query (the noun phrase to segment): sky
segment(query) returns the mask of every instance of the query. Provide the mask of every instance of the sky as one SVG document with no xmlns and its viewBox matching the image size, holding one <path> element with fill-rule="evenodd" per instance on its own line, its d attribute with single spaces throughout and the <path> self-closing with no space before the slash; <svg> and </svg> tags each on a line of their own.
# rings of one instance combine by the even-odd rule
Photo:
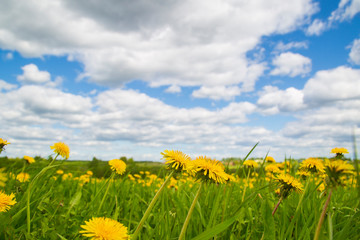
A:
<svg viewBox="0 0 360 240">
<path fill-rule="evenodd" d="M 350 151 L 347 157 L 354 157 L 353 135 L 360 140 L 360 0 L 287 0 L 254 0 L 250 1 L 218 0 L 121 1 L 71 0 L 0 0 L 0 137 L 10 142 L 2 156 L 21 157 L 25 155 L 46 157 L 53 153 L 50 146 L 57 142 L 64 142 L 70 146 L 70 160 L 91 160 L 94 156 L 104 161 L 125 156 L 140 160 L 161 161 L 161 152 L 167 149 L 179 150 L 194 158 L 201 155 L 219 159 L 230 157 L 245 157 L 255 144 L 260 142 L 249 157 L 263 158 L 267 154 L 282 162 L 285 158 L 331 157 L 331 148 L 344 147 Z"/>
</svg>

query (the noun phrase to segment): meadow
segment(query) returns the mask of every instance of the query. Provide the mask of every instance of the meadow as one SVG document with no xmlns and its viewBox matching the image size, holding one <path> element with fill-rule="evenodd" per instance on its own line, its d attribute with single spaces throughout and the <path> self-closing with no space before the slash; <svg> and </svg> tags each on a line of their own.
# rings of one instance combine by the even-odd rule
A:
<svg viewBox="0 0 360 240">
<path fill-rule="evenodd" d="M 106 162 L 94 159 L 90 162 L 80 161 L 67 161 L 70 150 L 62 145 L 54 145 L 49 152 L 55 154 L 48 160 L 26 156 L 16 159 L 1 158 L 0 167 L 0 239 L 162 239 L 190 239 L 194 240 L 219 239 L 360 239 L 360 217 L 359 208 L 360 200 L 359 173 L 357 161 L 345 160 L 346 149 L 333 149 L 334 159 L 311 158 L 301 161 L 291 159 L 275 160 L 269 156 L 257 161 L 247 159 L 251 153 L 235 163 L 227 161 L 220 161 L 203 156 L 192 159 L 180 151 L 166 150 L 158 156 L 164 159 L 163 163 L 145 163 L 116 159 Z M 12 146 L 1 139 L 1 151 Z M 94 174 L 96 169 L 102 169 L 101 173 Z"/>
</svg>

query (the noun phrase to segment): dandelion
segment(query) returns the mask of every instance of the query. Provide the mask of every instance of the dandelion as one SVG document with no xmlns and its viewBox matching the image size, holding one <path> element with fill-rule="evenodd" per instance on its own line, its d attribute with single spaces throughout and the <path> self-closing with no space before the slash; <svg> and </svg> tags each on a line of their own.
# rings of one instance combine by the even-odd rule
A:
<svg viewBox="0 0 360 240">
<path fill-rule="evenodd" d="M 271 163 L 275 163 L 276 162 L 274 158 L 270 156 L 267 156 L 265 159 L 265 161 Z"/>
<path fill-rule="evenodd" d="M 27 163 L 31 164 L 35 162 L 35 159 L 29 156 L 25 156 L 23 157 L 27 162 Z"/>
<path fill-rule="evenodd" d="M 111 170 L 115 171 L 116 173 L 120 175 L 124 174 L 124 173 L 126 169 L 126 163 L 119 159 L 113 159 L 109 161 L 109 163 Z"/>
<path fill-rule="evenodd" d="M 7 175 L 8 174 L 4 173 L 5 168 L 0 168 L 0 187 L 4 187 L 5 186 L 5 182 L 8 180 Z"/>
<path fill-rule="evenodd" d="M 59 175 L 65 174 L 64 173 L 64 171 L 60 169 L 55 172 Z"/>
<path fill-rule="evenodd" d="M 9 210 L 15 203 L 16 205 L 16 200 L 14 199 L 15 197 L 14 193 L 9 194 L 11 195 L 4 194 L 6 193 L 1 190 L 0 191 L 0 212 L 5 212 Z"/>
<path fill-rule="evenodd" d="M 253 160 L 245 160 L 243 164 L 245 166 L 251 168 L 257 168 L 258 167 L 258 163 Z"/>
<path fill-rule="evenodd" d="M 89 170 L 90 171 L 88 171 L 85 173 L 89 176 L 93 176 L 93 172 Z"/>
<path fill-rule="evenodd" d="M 201 179 L 205 181 L 205 182 L 209 181 L 215 183 L 224 183 L 228 181 L 230 176 L 226 173 L 225 173 L 223 164 L 220 161 L 211 159 L 205 156 L 200 156 L 195 159 L 195 168 L 196 174 L 198 179 Z"/>
<path fill-rule="evenodd" d="M 334 148 L 331 150 L 331 154 L 332 153 L 336 154 L 335 158 L 343 158 L 344 156 L 344 154 L 349 153 L 347 149 L 345 148 Z"/>
<path fill-rule="evenodd" d="M 55 154 L 56 152 L 56 154 L 61 156 L 66 159 L 68 159 L 69 158 L 70 150 L 68 146 L 67 144 L 66 146 L 66 144 L 62 142 L 57 142 L 59 143 L 56 143 L 52 146 L 50 146 L 51 150 L 52 148 Z"/>
<path fill-rule="evenodd" d="M 20 182 L 25 182 L 29 181 L 30 177 L 31 176 L 27 173 L 22 172 L 18 174 L 17 173 L 16 179 Z"/>
<path fill-rule="evenodd" d="M 5 151 L 4 147 L 9 144 L 11 143 L 6 141 L 8 140 L 2 140 L 4 139 L 0 138 L 0 154 L 4 149 Z"/>
<path fill-rule="evenodd" d="M 279 182 L 280 186 L 281 193 L 284 198 L 285 198 L 289 195 L 291 191 L 302 192 L 303 188 L 303 186 L 299 180 L 288 174 L 282 174 L 278 175 L 275 179 Z"/>
<path fill-rule="evenodd" d="M 315 158 L 309 158 L 301 162 L 300 169 L 300 170 L 313 173 L 319 173 L 321 174 L 325 172 L 325 168 L 323 163 L 322 160 Z"/>
<path fill-rule="evenodd" d="M 274 215 L 276 211 L 282 200 L 288 197 L 292 191 L 301 192 L 303 191 L 303 185 L 297 179 L 292 176 L 291 175 L 282 173 L 275 178 L 279 183 L 280 194 L 279 192 L 280 197 L 279 200 L 272 213 L 272 215 Z"/>
<path fill-rule="evenodd" d="M 165 163 L 168 167 L 173 169 L 179 172 L 183 170 L 186 171 L 190 172 L 193 170 L 193 166 L 194 167 L 190 157 L 182 152 L 181 151 L 173 150 L 163 150 L 165 151 L 160 153 L 162 154 L 166 162 Z"/>
<path fill-rule="evenodd" d="M 85 230 L 78 231 L 83 235 L 83 236 L 91 238 L 93 240 L 125 240 L 130 239 L 130 237 L 128 233 L 127 227 L 113 219 L 102 217 L 94 217 L 88 221 L 85 221 L 85 225 L 81 225 L 81 228 Z"/>
<path fill-rule="evenodd" d="M 281 170 L 280 170 L 278 165 L 274 164 L 269 164 L 271 165 L 267 165 L 265 168 L 265 171 L 269 173 L 276 174 L 281 172 Z"/>
<path fill-rule="evenodd" d="M 327 175 L 327 182 L 330 186 L 335 187 L 338 185 L 343 185 L 342 178 L 353 174 L 354 168 L 352 165 L 342 160 L 338 160 L 332 161 L 326 160 L 325 164 L 325 168 Z"/>
</svg>

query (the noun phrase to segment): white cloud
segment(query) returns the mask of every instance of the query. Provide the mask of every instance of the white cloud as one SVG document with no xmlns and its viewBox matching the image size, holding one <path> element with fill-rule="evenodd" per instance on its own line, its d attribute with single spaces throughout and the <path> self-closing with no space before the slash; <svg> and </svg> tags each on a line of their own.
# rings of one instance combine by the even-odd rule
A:
<svg viewBox="0 0 360 240">
<path fill-rule="evenodd" d="M 306 41 L 296 42 L 292 42 L 286 43 L 286 44 L 281 41 L 275 46 L 274 50 L 276 51 L 280 51 L 282 52 L 287 51 L 291 49 L 307 49 L 308 47 L 308 43 Z"/>
<path fill-rule="evenodd" d="M 319 19 L 315 19 L 312 23 L 307 29 L 306 31 L 307 35 L 317 35 L 317 36 L 321 35 L 324 31 L 328 29 L 329 27 L 326 22 L 323 21 Z"/>
<path fill-rule="evenodd" d="M 165 91 L 165 92 L 172 93 L 180 93 L 181 91 L 181 87 L 180 87 L 176 85 L 172 85 L 168 87 Z"/>
<path fill-rule="evenodd" d="M 276 114 L 280 112 L 288 112 L 297 111 L 305 108 L 303 101 L 303 94 L 301 90 L 296 89 L 292 87 L 288 88 L 285 90 L 281 90 L 276 87 L 270 86 L 265 86 L 262 92 L 260 92 L 260 96 L 257 102 L 258 107 L 260 112 L 269 115 Z"/>
<path fill-rule="evenodd" d="M 8 60 L 12 60 L 13 59 L 13 55 L 10 51 L 9 53 L 7 53 L 5 58 Z"/>
<path fill-rule="evenodd" d="M 13 89 L 17 87 L 17 85 L 13 84 L 11 84 L 5 81 L 0 79 L 0 91 L 3 90 L 9 90 Z"/>
<path fill-rule="evenodd" d="M 41 84 L 49 82 L 51 80 L 50 75 L 50 73 L 46 71 L 40 71 L 36 65 L 34 64 L 29 64 L 22 67 L 23 73 L 23 74 L 18 76 L 17 79 L 19 81 L 23 83 L 32 84 Z"/>
<path fill-rule="evenodd" d="M 360 1 L 358 0 L 341 0 L 339 4 L 338 9 L 332 12 L 331 16 L 329 17 L 329 21 L 331 22 L 338 21 L 342 21 L 352 19 L 356 14 L 360 12 Z"/>
<path fill-rule="evenodd" d="M 272 75 L 288 75 L 292 77 L 299 76 L 297 75 L 301 75 L 303 76 L 311 71 L 311 59 L 299 54 L 290 52 L 284 52 L 286 53 L 282 53 L 278 56 L 273 59 L 272 64 L 276 67 L 269 73 Z"/>
<path fill-rule="evenodd" d="M 193 91 L 192 96 L 196 98 L 209 98 L 215 100 L 219 100 L 223 99 L 224 100 L 229 100 L 227 101 L 234 99 L 234 97 L 239 96 L 241 92 L 240 88 L 236 86 L 220 86 L 212 87 L 202 86 L 200 89 Z"/>
<path fill-rule="evenodd" d="M 309 0 L 295 0 L 278 3 L 277 1 L 261 0 L 248 2 L 204 1 L 173 1 L 166 4 L 148 3 L 133 1 L 127 4 L 111 1 L 106 4 L 84 1 L 55 1 L 48 3 L 36 1 L 29 1 L 19 4 L 10 1 L 0 11 L 0 46 L 4 49 L 17 50 L 24 56 L 39 57 L 45 55 L 69 55 L 69 59 L 78 60 L 84 64 L 84 73 L 80 76 L 89 77 L 89 81 L 108 86 L 121 86 L 126 82 L 136 79 L 140 79 L 150 82 L 151 86 L 171 85 L 184 86 L 202 86 L 239 85 L 242 91 L 252 91 L 258 78 L 263 74 L 266 64 L 259 62 L 250 63 L 245 54 L 259 44 L 262 36 L 273 34 L 290 32 L 302 26 L 316 10 L 317 5 Z M 23 13 L 20 17 L 19 12 Z"/>
<path fill-rule="evenodd" d="M 355 39 L 351 46 L 351 49 L 349 55 L 349 61 L 355 64 L 360 65 L 360 39 Z"/>
<path fill-rule="evenodd" d="M 304 103 L 311 105 L 316 105 L 334 101 L 343 100 L 360 99 L 360 91 L 358 86 L 360 86 L 360 70 L 347 67 L 341 66 L 334 69 L 329 70 L 325 70 L 317 72 L 313 78 L 309 79 L 305 85 L 303 90 L 304 94 Z"/>
</svg>

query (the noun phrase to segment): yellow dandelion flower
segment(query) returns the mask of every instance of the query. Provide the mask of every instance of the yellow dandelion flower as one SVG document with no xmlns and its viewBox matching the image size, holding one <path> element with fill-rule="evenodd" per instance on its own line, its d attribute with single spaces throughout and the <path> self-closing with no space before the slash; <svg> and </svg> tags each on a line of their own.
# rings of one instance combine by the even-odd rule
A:
<svg viewBox="0 0 360 240">
<path fill-rule="evenodd" d="M 85 173 L 89 176 L 93 176 L 93 172 L 89 170 L 90 171 L 88 171 Z"/>
<path fill-rule="evenodd" d="M 24 155 L 26 156 L 22 157 L 30 164 L 31 164 L 35 162 L 35 159 L 29 156 Z"/>
<path fill-rule="evenodd" d="M 190 157 L 182 152 L 181 151 L 173 150 L 163 150 L 165 151 L 160 153 L 162 154 L 166 162 L 164 163 L 170 168 L 174 169 L 179 172 L 183 170 L 186 171 L 191 172 L 194 170 L 194 166 L 192 161 Z"/>
<path fill-rule="evenodd" d="M 119 159 L 114 159 L 109 161 L 109 164 L 112 170 L 116 172 L 116 173 L 120 175 L 124 174 L 124 173 L 126 169 L 126 163 Z"/>
<path fill-rule="evenodd" d="M 145 171 L 146 176 L 147 175 L 150 175 L 151 173 L 149 171 Z"/>
<path fill-rule="evenodd" d="M 243 164 L 244 166 L 252 168 L 257 168 L 258 167 L 258 163 L 253 160 L 245 160 Z"/>
<path fill-rule="evenodd" d="M 347 149 L 345 148 L 333 148 L 331 151 L 331 153 L 338 154 L 342 154 L 349 153 Z"/>
<path fill-rule="evenodd" d="M 265 160 L 267 162 L 271 163 L 275 163 L 276 162 L 274 158 L 270 156 L 267 156 Z"/>
<path fill-rule="evenodd" d="M 196 168 L 195 168 L 197 175 L 198 178 L 207 181 L 218 183 L 224 183 L 228 181 L 230 176 L 226 173 L 225 173 L 223 164 L 219 161 L 214 159 L 214 160 L 210 159 L 205 156 L 200 156 L 195 159 L 195 164 Z"/>
<path fill-rule="evenodd" d="M 1 190 L 0 191 L 0 212 L 5 212 L 9 210 L 15 203 L 16 205 L 16 200 L 14 199 L 15 197 L 14 193 L 9 194 L 11 195 L 4 194 L 6 193 Z"/>
<path fill-rule="evenodd" d="M 79 231 L 83 236 L 91 238 L 93 240 L 125 240 L 130 239 L 130 237 L 128 233 L 127 227 L 113 219 L 102 217 L 94 217 L 88 221 L 85 221 L 85 225 L 81 225 L 81 226 L 84 230 Z"/>
<path fill-rule="evenodd" d="M 303 186 L 300 181 L 295 178 L 292 176 L 291 175 L 282 173 L 275 178 L 279 183 L 280 187 L 281 195 L 285 198 L 292 192 L 290 191 L 302 192 L 303 190 Z"/>
<path fill-rule="evenodd" d="M 52 146 L 49 147 L 55 151 L 53 152 L 61 156 L 66 159 L 68 159 L 69 158 L 70 150 L 68 146 L 67 144 L 66 146 L 66 144 L 62 142 L 57 142 L 59 143 L 56 143 Z"/>
<path fill-rule="evenodd" d="M 6 141 L 8 140 L 2 140 L 4 139 L 0 138 L 0 153 L 3 151 L 5 146 L 9 144 L 11 143 Z"/>
<path fill-rule="evenodd" d="M 309 158 L 300 163 L 300 170 L 305 171 L 307 171 L 313 173 L 324 173 L 325 171 L 325 167 L 322 160 L 315 158 Z"/>
<path fill-rule="evenodd" d="M 342 160 L 337 160 L 329 161 L 331 160 L 326 160 L 325 164 L 325 168 L 327 175 L 328 184 L 335 186 L 338 185 L 343 185 L 342 178 L 343 177 L 345 176 L 354 174 L 354 167 L 350 164 Z"/>
<path fill-rule="evenodd" d="M 22 172 L 18 174 L 17 173 L 16 179 L 21 182 L 25 182 L 29 181 L 30 177 L 31 176 L 27 173 Z"/>
<path fill-rule="evenodd" d="M 0 168 L 0 187 L 4 187 L 5 186 L 5 182 L 8 180 L 7 175 L 8 174 L 4 173 L 5 168 Z"/>
<path fill-rule="evenodd" d="M 144 171 L 140 171 L 138 172 L 142 175 L 144 175 Z"/>
<path fill-rule="evenodd" d="M 62 170 L 58 170 L 55 172 L 59 175 L 65 174 L 64 173 L 64 171 Z"/>
<path fill-rule="evenodd" d="M 269 164 L 271 165 L 267 165 L 265 168 L 265 171 L 269 173 L 276 174 L 281 172 L 281 170 L 280 170 L 278 165 L 276 164 Z"/>
</svg>

